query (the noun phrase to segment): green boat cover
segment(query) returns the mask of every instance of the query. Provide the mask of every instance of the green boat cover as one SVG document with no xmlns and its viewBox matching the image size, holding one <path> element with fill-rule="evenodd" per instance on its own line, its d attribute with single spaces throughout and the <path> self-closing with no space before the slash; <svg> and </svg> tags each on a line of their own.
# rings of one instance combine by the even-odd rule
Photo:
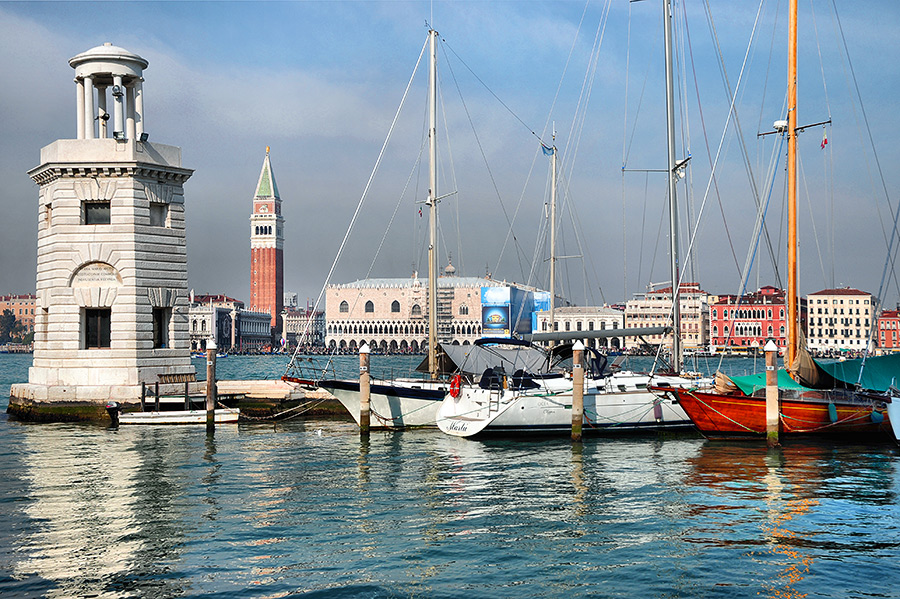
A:
<svg viewBox="0 0 900 599">
<path fill-rule="evenodd" d="M 743 376 L 733 376 L 729 377 L 734 384 L 746 395 L 752 395 L 755 391 L 766 388 L 766 373 L 761 373 Z M 793 380 L 785 369 L 778 369 L 778 387 L 782 389 L 809 389 Z"/>
<path fill-rule="evenodd" d="M 859 378 L 859 372 L 864 360 L 859 359 L 831 362 L 821 362 L 816 359 L 815 364 L 822 370 L 836 380 L 852 388 L 859 382 L 859 386 L 864 389 L 880 392 L 886 392 L 889 387 L 900 385 L 900 354 L 891 354 L 883 356 L 870 357 L 865 360 L 862 378 Z M 744 376 L 730 377 L 732 381 L 744 393 L 749 395 L 758 390 L 765 388 L 765 373 Z M 784 369 L 778 369 L 778 382 L 779 388 L 788 389 L 811 389 L 794 381 Z"/>
<path fill-rule="evenodd" d="M 858 359 L 824 363 L 816 362 L 819 367 L 834 378 L 852 386 L 858 383 L 861 388 L 885 393 L 892 386 L 900 386 L 900 354 L 889 354 L 889 355 L 870 357 L 866 359 L 863 367 L 863 360 Z M 863 368 L 862 379 L 858 378 L 861 366 Z"/>
</svg>

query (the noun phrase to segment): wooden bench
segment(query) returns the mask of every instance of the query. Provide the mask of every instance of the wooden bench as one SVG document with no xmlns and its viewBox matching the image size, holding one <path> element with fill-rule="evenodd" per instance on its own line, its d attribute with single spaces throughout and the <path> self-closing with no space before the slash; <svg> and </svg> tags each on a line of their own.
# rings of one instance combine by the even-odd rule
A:
<svg viewBox="0 0 900 599">
<path fill-rule="evenodd" d="M 160 384 L 171 383 L 177 383 L 196 382 L 196 373 L 182 373 L 180 374 L 159 374 L 158 376 Z"/>
</svg>

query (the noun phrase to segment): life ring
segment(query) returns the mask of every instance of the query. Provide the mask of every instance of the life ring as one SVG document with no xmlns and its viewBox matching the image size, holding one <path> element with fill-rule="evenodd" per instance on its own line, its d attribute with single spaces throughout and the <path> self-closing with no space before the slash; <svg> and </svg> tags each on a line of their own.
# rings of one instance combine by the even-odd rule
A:
<svg viewBox="0 0 900 599">
<path fill-rule="evenodd" d="M 454 398 L 459 397 L 461 390 L 461 377 L 458 373 L 451 378 L 450 389 L 450 395 Z"/>
</svg>

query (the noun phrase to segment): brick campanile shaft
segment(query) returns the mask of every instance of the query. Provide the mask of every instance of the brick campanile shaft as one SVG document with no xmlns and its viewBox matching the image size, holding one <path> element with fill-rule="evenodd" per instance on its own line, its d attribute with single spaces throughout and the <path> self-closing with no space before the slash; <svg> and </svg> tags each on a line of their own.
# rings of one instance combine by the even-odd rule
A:
<svg viewBox="0 0 900 599">
<path fill-rule="evenodd" d="M 273 338 L 281 333 L 283 323 L 281 314 L 283 310 L 283 232 L 284 220 L 281 210 L 281 201 L 273 174 L 267 146 L 266 154 L 253 201 L 253 211 L 250 218 L 251 225 L 250 310 L 270 314 Z"/>
</svg>

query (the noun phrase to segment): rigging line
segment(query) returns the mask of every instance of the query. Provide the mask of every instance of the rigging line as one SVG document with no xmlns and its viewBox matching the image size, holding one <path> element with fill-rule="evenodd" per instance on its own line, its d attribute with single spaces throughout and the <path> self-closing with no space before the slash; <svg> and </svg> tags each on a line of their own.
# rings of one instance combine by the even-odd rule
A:
<svg viewBox="0 0 900 599">
<path fill-rule="evenodd" d="M 871 147 L 887 204 L 893 218 L 893 225 L 890 238 L 887 244 L 887 256 L 879 289 L 879 297 L 883 293 L 888 273 L 888 265 L 891 265 L 891 276 L 896 278 L 893 251 L 893 247 L 898 234 L 898 218 L 900 218 L 900 205 L 895 211 L 888 191 L 883 172 L 875 145 L 864 104 L 847 44 L 842 25 L 834 0 L 832 0 L 832 4 L 836 21 L 852 77 L 856 94 Z M 868 351 L 868 344 L 863 359 L 863 367 Z M 883 221 L 882 223 L 882 232 L 885 236 Z M 860 370 L 860 378 L 862 375 L 862 366 Z M 879 209 L 879 218 L 881 218 Z"/>
<path fill-rule="evenodd" d="M 514 223 L 510 218 L 502 198 L 500 191 L 493 173 L 488 163 L 485 151 L 470 114 L 467 103 L 462 95 L 460 87 L 454 71 L 448 60 L 447 65 L 454 83 L 468 121 L 483 161 L 485 165 L 490 180 L 503 214 L 506 219 L 509 228 L 512 229 Z M 519 267 L 521 275 L 524 279 L 525 274 L 525 270 L 522 263 L 523 251 L 518 241 L 517 237 L 513 233 L 512 238 L 514 243 L 514 247 L 517 251 L 516 256 L 519 262 Z"/>
<path fill-rule="evenodd" d="M 819 61 L 823 87 L 823 91 L 828 119 L 830 122 L 831 118 L 830 102 L 828 96 L 827 83 L 824 68 L 824 62 L 822 57 L 821 44 L 819 38 L 818 29 L 815 12 L 814 3 L 810 0 L 810 7 L 813 24 L 813 31 L 816 41 L 816 48 Z"/>
<path fill-rule="evenodd" d="M 834 287 L 835 281 L 834 263 L 835 259 L 834 250 L 835 246 L 834 209 L 835 204 L 833 158 L 833 150 L 830 146 L 823 157 L 824 172 L 828 173 L 829 180 L 828 189 L 828 196 L 830 212 L 827 222 L 829 226 L 828 237 L 828 246 L 831 265 L 831 274 L 830 287 Z M 813 24 L 813 29 L 816 39 L 816 46 L 819 62 L 823 88 L 823 92 L 829 123 L 831 119 L 831 111 L 823 60 L 815 10 L 812 1 L 810 1 L 810 8 Z M 832 169 L 828 169 L 830 156 Z M 828 278 L 825 277 L 826 287 L 828 287 Z"/>
<path fill-rule="evenodd" d="M 415 76 L 428 45 L 428 39 L 423 46 L 412 73 L 405 89 L 399 105 L 368 180 L 355 209 L 347 230 L 342 240 L 338 250 L 314 305 L 313 312 L 317 311 L 332 277 L 341 256 L 363 205 L 392 135 Z M 299 342 L 285 369 L 285 374 L 292 367 L 301 347 Z M 308 335 L 309 320 L 304 335 Z"/>
<path fill-rule="evenodd" d="M 442 109 L 440 112 L 444 126 L 444 134 L 446 142 L 439 147 L 445 148 L 448 155 L 450 170 L 450 179 L 453 185 L 448 188 L 454 190 L 459 189 L 455 168 L 455 163 L 453 156 L 452 145 L 450 141 L 450 128 L 447 123 L 442 84 L 439 79 L 439 100 Z M 454 197 L 456 207 L 455 214 L 456 220 L 458 271 L 462 274 L 464 265 L 462 250 L 460 226 L 460 208 L 459 196 L 458 191 Z M 438 226 L 440 237 L 444 235 L 442 220 L 438 220 Z M 449 245 L 445 243 L 442 245 L 439 244 L 439 248 L 445 248 Z M 449 251 L 446 257 L 449 264 L 450 258 Z M 439 170 L 439 176 L 444 170 Z"/>
<path fill-rule="evenodd" d="M 680 59 L 678 63 L 681 84 L 678 88 L 679 97 L 678 99 L 679 109 L 683 117 L 680 124 L 683 156 L 692 156 L 690 117 L 688 105 L 687 69 L 685 51 L 685 36 L 682 30 L 687 28 L 686 4 L 681 1 L 683 20 L 678 24 L 679 28 L 673 36 L 677 55 Z M 695 197 L 693 185 L 693 169 L 688 166 L 684 169 L 686 175 L 684 185 L 686 189 L 687 219 L 680 224 L 684 231 L 679 231 L 679 240 L 690 233 L 689 223 L 693 222 L 695 207 Z M 685 267 L 690 269 L 691 275 L 690 281 L 699 281 L 696 255 L 688 255 Z M 673 19 L 677 14 L 677 10 L 673 14 Z"/>
<path fill-rule="evenodd" d="M 687 18 L 685 16 L 685 28 L 692 72 L 696 97 L 703 136 L 706 152 L 707 162 L 712 170 L 712 162 L 708 136 L 702 104 L 700 101 L 700 93 L 696 68 L 696 64 L 693 57 L 692 46 Z M 722 218 L 728 244 L 735 264 L 736 272 L 740 274 L 740 266 L 736 254 L 735 245 L 725 215 L 720 191 L 718 185 L 718 179 L 713 175 L 713 183 L 716 197 Z"/>
<path fill-rule="evenodd" d="M 628 280 L 627 265 L 627 235 L 626 212 L 626 195 L 625 172 L 624 169 L 621 173 L 622 210 L 622 241 L 623 263 L 623 300 L 627 299 Z"/>
<path fill-rule="evenodd" d="M 645 245 L 645 241 L 647 222 L 647 209 L 648 199 L 649 177 L 649 172 L 645 176 L 644 190 L 641 217 L 641 240 L 639 246 L 638 279 L 637 277 L 638 286 L 643 280 L 643 252 Z M 652 280 L 652 274 L 648 280 Z"/>
<path fill-rule="evenodd" d="M 622 157 L 622 161 L 623 169 L 626 162 L 627 155 L 628 109 L 628 98 L 630 78 L 631 38 L 632 14 L 632 3 L 628 2 L 628 9 L 626 47 L 625 78 L 624 95 L 623 132 Z M 623 192 L 624 190 L 624 175 L 623 177 Z"/>
<path fill-rule="evenodd" d="M 738 91 L 742 90 L 742 84 L 750 50 L 750 46 L 748 42 L 748 47 L 743 60 L 742 65 L 737 81 L 734 93 L 731 97 L 730 105 L 726 116 L 726 120 L 713 163 L 710 175 L 697 218 L 690 238 L 690 242 L 688 248 L 688 255 L 692 250 L 698 234 L 699 227 L 706 204 L 709 197 L 710 190 L 719 161 L 729 126 L 734 115 L 736 117 L 735 103 Z M 754 40 L 759 21 L 762 4 L 761 2 L 751 33 L 750 41 Z M 760 201 L 756 196 L 757 206 Z M 711 14 L 707 13 L 710 19 L 711 21 Z M 766 238 L 768 241 L 768 234 Z"/>
<path fill-rule="evenodd" d="M 637 131 L 638 114 L 640 114 L 645 93 L 649 79 L 652 60 L 657 58 L 648 53 L 645 71 L 644 79 L 639 96 L 635 119 L 628 142 L 623 153 L 624 154 L 622 168 L 624 169 L 628 162 L 630 153 Z M 661 24 L 656 30 L 654 39 L 658 39 L 660 35 Z"/>
<path fill-rule="evenodd" d="M 561 174 L 563 181 L 563 196 L 562 209 L 567 210 L 572 220 L 573 229 L 581 255 L 584 256 L 584 249 L 579 236 L 578 225 L 575 218 L 575 211 L 569 191 L 569 182 L 573 173 L 586 121 L 587 112 L 599 62 L 599 55 L 603 42 L 611 2 L 608 1 L 596 32 L 590 60 L 582 82 L 582 86 L 566 145 L 566 151 L 571 146 L 572 152 L 564 151 L 566 158 Z M 567 281 L 569 277 L 569 267 L 565 265 Z M 586 285 L 586 276 L 582 279 Z M 564 174 L 567 169 L 569 175 Z M 562 227 L 560 222 L 557 227 Z M 586 269 L 582 270 L 586 275 Z"/>
<path fill-rule="evenodd" d="M 577 46 L 577 42 L 580 35 L 591 0 L 586 0 L 578 25 L 576 29 L 564 67 L 559 79 L 555 93 L 548 112 L 548 117 L 544 124 L 541 135 L 538 139 L 542 139 L 546 134 L 548 127 L 550 127 L 552 122 L 552 116 L 555 111 L 556 104 L 558 100 L 572 57 Z"/>
<path fill-rule="evenodd" d="M 823 278 L 823 282 L 827 285 L 827 279 L 823 257 L 815 220 L 815 213 L 813 209 L 808 182 L 805 176 L 805 171 L 802 158 L 802 154 L 798 154 L 798 159 L 800 174 L 800 178 L 803 184 L 803 188 L 806 197 L 810 215 L 810 219 L 813 230 L 813 238 L 815 242 Z"/>
<path fill-rule="evenodd" d="M 708 25 L 711 31 L 719 62 L 720 71 L 727 96 L 731 98 L 730 111 L 734 113 L 734 126 L 750 187 L 752 196 L 758 208 L 761 201 L 755 178 L 741 128 L 736 105 L 736 101 L 738 93 L 738 88 L 732 93 L 725 63 L 708 0 L 704 0 Z M 765 0 L 760 1 L 753 27 L 741 68 L 741 75 L 745 72 L 751 53 L 752 43 L 755 38 L 762 10 Z M 765 230 L 765 239 L 774 265 L 776 255 L 767 230 Z"/>
<path fill-rule="evenodd" d="M 489 93 L 522 125 L 529 133 L 540 141 L 541 137 L 493 91 L 456 52 L 442 36 L 441 39 L 445 46 Z"/>
</svg>

